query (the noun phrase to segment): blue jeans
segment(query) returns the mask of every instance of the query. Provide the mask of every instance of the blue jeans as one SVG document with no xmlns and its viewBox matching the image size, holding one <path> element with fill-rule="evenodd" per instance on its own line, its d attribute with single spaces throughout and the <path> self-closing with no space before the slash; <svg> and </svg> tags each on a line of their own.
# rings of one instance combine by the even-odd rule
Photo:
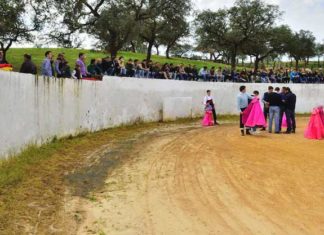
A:
<svg viewBox="0 0 324 235">
<path fill-rule="evenodd" d="M 272 128 L 273 120 L 274 118 L 275 126 L 275 131 L 276 133 L 280 131 L 279 121 L 280 119 L 280 107 L 278 106 L 270 106 L 269 111 L 269 132 L 272 132 Z"/>
</svg>

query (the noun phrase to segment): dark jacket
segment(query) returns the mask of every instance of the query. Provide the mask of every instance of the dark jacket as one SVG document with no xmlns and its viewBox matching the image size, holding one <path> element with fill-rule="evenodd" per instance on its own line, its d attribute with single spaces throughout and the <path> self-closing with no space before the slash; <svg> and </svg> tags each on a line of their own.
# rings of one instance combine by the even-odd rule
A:
<svg viewBox="0 0 324 235">
<path fill-rule="evenodd" d="M 8 64 L 8 61 L 3 59 L 1 59 L 0 62 L 0 64 Z"/>
<path fill-rule="evenodd" d="M 269 102 L 269 106 L 282 106 L 282 100 L 281 95 L 275 92 L 271 92 L 273 93 L 268 93 L 268 97 L 264 100 L 268 102 Z"/>
<path fill-rule="evenodd" d="M 296 95 L 293 93 L 291 92 L 286 95 L 285 104 L 285 108 L 292 111 L 295 111 L 296 103 Z"/>
<path fill-rule="evenodd" d="M 32 61 L 25 61 L 22 65 L 20 69 L 20 73 L 33 74 L 37 74 L 37 69 L 35 65 Z"/>
</svg>

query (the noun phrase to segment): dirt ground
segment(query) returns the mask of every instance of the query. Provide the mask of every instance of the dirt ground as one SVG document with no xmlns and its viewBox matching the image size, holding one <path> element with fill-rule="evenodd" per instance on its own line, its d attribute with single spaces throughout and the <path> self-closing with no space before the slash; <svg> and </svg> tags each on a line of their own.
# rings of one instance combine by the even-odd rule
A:
<svg viewBox="0 0 324 235">
<path fill-rule="evenodd" d="M 206 234 L 324 234 L 324 141 L 313 141 L 304 139 L 302 132 L 308 120 L 300 118 L 298 132 L 293 135 L 277 135 L 264 132 L 258 136 L 240 136 L 237 125 L 225 124 L 219 127 L 182 129 L 168 133 L 154 135 L 146 141 L 136 144 L 131 151 L 131 158 L 114 169 L 107 178 L 103 187 L 92 194 L 91 198 L 74 197 L 72 203 L 80 212 L 80 223 L 76 234 L 109 234 L 114 235 L 157 234 L 173 235 Z"/>
</svg>

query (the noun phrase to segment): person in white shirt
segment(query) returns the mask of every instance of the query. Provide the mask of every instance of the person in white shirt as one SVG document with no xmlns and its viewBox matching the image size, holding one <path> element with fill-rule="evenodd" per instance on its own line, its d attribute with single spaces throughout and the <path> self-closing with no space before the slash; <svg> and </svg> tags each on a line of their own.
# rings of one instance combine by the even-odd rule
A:
<svg viewBox="0 0 324 235">
<path fill-rule="evenodd" d="M 246 86 L 242 85 L 244 86 L 240 86 L 239 91 L 240 89 L 240 93 L 237 96 L 237 106 L 238 110 L 240 113 L 240 128 L 242 136 L 244 136 L 244 125 L 242 119 L 244 110 L 248 107 L 249 103 L 249 101 L 253 99 L 253 97 L 246 93 Z M 249 129 L 246 129 L 246 133 L 247 135 L 251 135 L 251 134 Z"/>
<path fill-rule="evenodd" d="M 214 120 L 214 125 L 219 125 L 218 121 L 217 123 L 217 118 L 214 102 L 214 98 L 215 97 L 211 96 L 211 91 L 209 90 L 207 90 L 207 94 L 204 98 L 203 104 L 206 106 L 207 105 L 207 101 L 209 101 L 209 103 L 212 107 L 213 118 Z"/>
<path fill-rule="evenodd" d="M 206 65 L 205 67 L 201 68 L 198 75 L 199 75 L 200 79 L 201 78 L 205 81 L 209 80 L 208 74 L 208 72 L 209 74 L 208 69 Z"/>
</svg>

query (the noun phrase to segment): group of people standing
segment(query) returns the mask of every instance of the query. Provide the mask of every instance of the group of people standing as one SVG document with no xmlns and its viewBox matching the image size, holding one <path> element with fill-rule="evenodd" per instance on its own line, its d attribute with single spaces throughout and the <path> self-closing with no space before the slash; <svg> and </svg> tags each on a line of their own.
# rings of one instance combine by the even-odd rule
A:
<svg viewBox="0 0 324 235">
<path fill-rule="evenodd" d="M 260 127 L 264 132 L 268 126 L 269 133 L 273 133 L 273 122 L 274 124 L 274 133 L 278 134 L 282 132 L 282 126 L 284 118 L 286 116 L 287 130 L 283 133 L 288 134 L 295 133 L 296 127 L 295 113 L 296 101 L 296 96 L 289 87 L 281 87 L 283 88 L 276 87 L 275 89 L 271 86 L 268 87 L 268 91 L 264 93 L 263 98 L 260 100 L 258 90 L 253 92 L 253 96 L 249 95 L 246 91 L 246 86 L 240 86 L 240 92 L 237 97 L 237 103 L 238 109 L 240 113 L 240 127 L 242 135 L 249 135 L 257 133 L 257 128 Z M 260 101 L 262 102 L 264 106 L 263 111 L 263 116 L 262 114 Z"/>
<path fill-rule="evenodd" d="M 240 92 L 237 96 L 237 105 L 240 116 L 240 127 L 242 136 L 261 133 L 256 129 L 259 128 L 264 131 L 268 128 L 269 133 L 273 133 L 273 123 L 274 125 L 274 133 L 278 134 L 282 132 L 283 123 L 285 120 L 287 129 L 284 133 L 287 134 L 295 133 L 296 129 L 295 111 L 296 103 L 296 96 L 289 87 L 281 87 L 283 88 L 276 87 L 275 89 L 271 86 L 268 87 L 268 91 L 264 93 L 262 99 L 259 98 L 259 91 L 255 90 L 252 96 L 246 92 L 246 86 L 243 85 L 239 87 Z M 218 125 L 214 101 L 213 97 L 210 90 L 207 90 L 207 94 L 204 98 L 205 115 L 202 122 L 203 126 L 207 126 Z"/>
</svg>

